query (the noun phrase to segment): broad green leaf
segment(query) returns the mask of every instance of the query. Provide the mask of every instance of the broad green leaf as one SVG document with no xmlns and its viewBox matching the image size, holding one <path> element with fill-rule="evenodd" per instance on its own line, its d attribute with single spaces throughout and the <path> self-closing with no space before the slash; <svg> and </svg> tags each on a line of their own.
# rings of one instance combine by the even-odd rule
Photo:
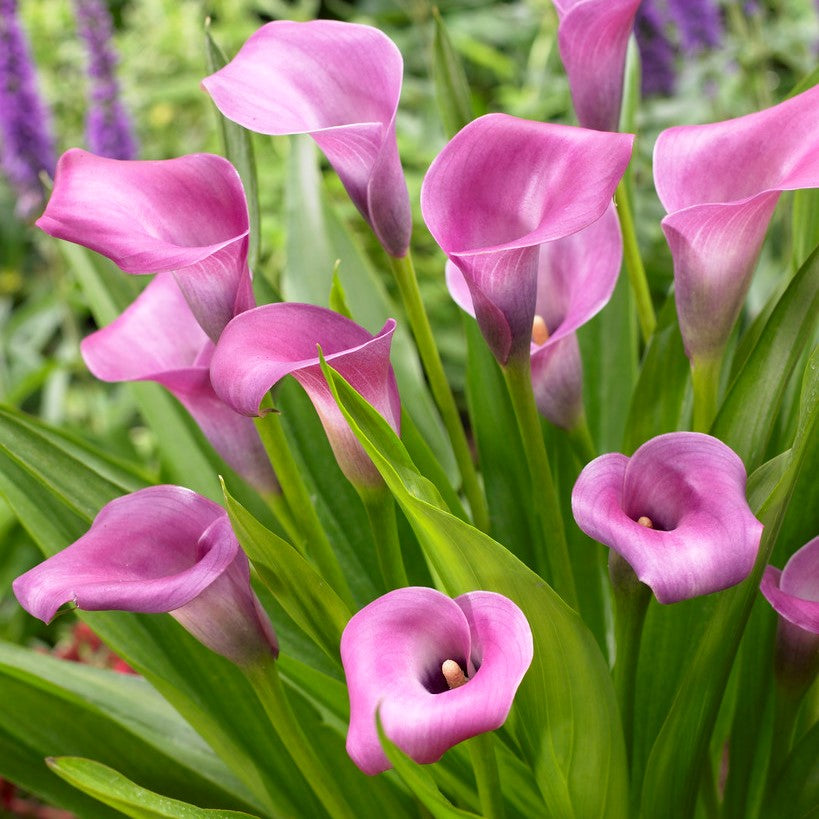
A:
<svg viewBox="0 0 819 819">
<path fill-rule="evenodd" d="M 341 634 L 351 614 L 342 601 L 311 565 L 292 545 L 278 537 L 260 523 L 225 489 L 224 498 L 234 532 L 261 579 L 294 621 L 333 659 L 337 661 Z"/>
<path fill-rule="evenodd" d="M 251 814 L 231 810 L 203 809 L 182 801 L 162 796 L 138 785 L 112 768 L 95 761 L 78 757 L 48 758 L 49 769 L 72 785 L 133 819 L 159 819 L 166 817 L 173 819 L 229 819 L 233 817 L 250 817 Z"/>
<path fill-rule="evenodd" d="M 245 788 L 170 706 L 141 678 L 59 660 L 38 652 L 0 642 L 0 700 L 15 705 L 4 714 L 3 731 L 41 763 L 44 757 L 57 754 L 88 754 L 121 768 L 147 785 L 183 799 L 201 799 L 222 807 L 247 808 L 251 804 Z M 0 772 L 12 779 L 21 774 L 20 785 L 47 798 L 53 798 L 54 779 L 41 764 L 20 771 L 17 752 L 7 753 L 0 742 Z"/>
<path fill-rule="evenodd" d="M 337 374 L 325 365 L 325 372 L 340 408 L 415 529 L 430 565 L 450 595 L 481 589 L 496 591 L 515 601 L 526 615 L 534 634 L 535 658 L 518 691 L 510 723 L 544 797 L 548 816 L 619 817 L 627 814 L 627 789 L 624 741 L 608 669 L 591 633 L 577 616 L 546 583 L 496 541 L 447 512 L 434 486 L 418 473 L 402 445 L 383 418 Z"/>
<path fill-rule="evenodd" d="M 248 263 L 251 269 L 255 268 L 259 258 L 260 234 L 260 209 L 255 156 L 251 134 L 247 129 L 223 116 L 214 104 L 214 109 L 219 124 L 225 156 L 235 167 L 241 178 L 247 200 L 250 230 L 248 252 Z M 205 27 L 205 40 L 208 72 L 214 73 L 228 63 L 228 59 L 211 35 L 209 17 Z"/>
<path fill-rule="evenodd" d="M 393 743 L 389 740 L 385 734 L 379 717 L 377 716 L 379 738 L 386 755 L 407 786 L 416 797 L 436 819 L 478 819 L 478 815 L 455 807 L 441 794 L 430 774 L 406 755 Z"/>
<path fill-rule="evenodd" d="M 451 41 L 442 17 L 436 6 L 432 8 L 435 30 L 432 53 L 432 76 L 434 84 L 436 100 L 445 134 L 450 139 L 474 118 L 470 92 L 462 62 Z"/>
<path fill-rule="evenodd" d="M 819 759 L 819 723 L 816 723 L 797 743 L 788 757 L 761 814 L 767 819 L 815 819 L 819 814 L 819 774 L 817 770 L 817 759 Z"/>
<path fill-rule="evenodd" d="M 794 269 L 798 269 L 807 259 L 811 253 L 819 244 L 819 189 L 798 190 L 793 193 L 792 220 L 792 256 Z"/>
<path fill-rule="evenodd" d="M 808 259 L 793 279 L 771 315 L 753 351 L 732 384 L 711 430 L 712 434 L 724 441 L 744 460 L 747 469 L 752 470 L 762 462 L 788 381 L 807 344 L 813 339 L 819 316 L 819 249 Z"/>
</svg>

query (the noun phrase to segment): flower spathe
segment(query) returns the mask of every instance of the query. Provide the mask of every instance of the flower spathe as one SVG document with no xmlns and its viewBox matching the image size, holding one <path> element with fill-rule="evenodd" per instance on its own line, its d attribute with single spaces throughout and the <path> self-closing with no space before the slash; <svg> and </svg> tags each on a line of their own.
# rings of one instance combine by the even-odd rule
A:
<svg viewBox="0 0 819 819">
<path fill-rule="evenodd" d="M 274 135 L 307 133 L 316 141 L 338 174 L 352 200 L 372 228 L 386 251 L 396 257 L 403 257 L 408 249 L 412 225 L 408 193 L 396 144 L 395 121 L 402 84 L 403 60 L 395 44 L 379 30 L 365 25 L 325 20 L 305 22 L 276 21 L 266 24 L 250 37 L 233 60 L 202 83 L 221 113 L 252 131 Z"/>
<path fill-rule="evenodd" d="M 606 131 L 617 131 L 622 100 L 626 52 L 629 39 L 640 0 L 554 0 L 559 20 L 558 43 L 562 59 L 568 76 L 574 106 L 580 125 L 587 128 Z"/>
<path fill-rule="evenodd" d="M 400 428 L 400 399 L 389 356 L 395 321 L 390 318 L 375 337 L 353 321 L 326 308 L 300 303 L 279 303 L 262 306 L 239 315 L 228 325 L 216 347 L 211 363 L 211 378 L 216 393 L 238 412 L 248 416 L 259 415 L 261 402 L 268 390 L 286 375 L 293 375 L 307 392 L 321 420 L 341 470 L 356 485 L 371 485 L 381 480 L 376 469 L 353 434 L 337 405 L 322 373 L 317 349 L 319 345 L 327 363 L 335 369 L 368 401 L 377 409 L 397 433 Z"/>
<path fill-rule="evenodd" d="M 819 186 L 819 87 L 815 87 L 768 109 L 732 120 L 705 125 L 673 127 L 661 133 L 654 149 L 654 175 L 657 192 L 668 214 L 661 223 L 674 259 L 675 296 L 680 326 L 687 354 L 692 359 L 719 358 L 739 313 L 776 203 L 782 191 Z"/>
<path fill-rule="evenodd" d="M 146 488 L 109 502 L 98 514 L 88 532 L 76 542 L 14 580 L 13 591 L 23 607 L 34 616 L 48 623 L 63 603 L 73 602 L 82 610 L 119 610 L 149 613 L 169 612 L 204 645 L 239 664 L 249 664 L 279 651 L 273 628 L 250 587 L 248 562 L 230 526 L 226 512 L 217 504 L 183 487 L 164 485 Z"/>
<path fill-rule="evenodd" d="M 628 562 L 641 582 L 649 586 L 660 603 L 671 603 L 724 589 L 742 581 L 753 568 L 763 527 L 750 511 L 745 495 L 746 473 L 741 459 L 717 438 L 695 432 L 677 432 L 658 436 L 643 444 L 631 458 L 616 452 L 602 455 L 584 467 L 572 491 L 572 510 L 578 526 L 591 537 L 613 549 Z"/>
<path fill-rule="evenodd" d="M 85 338 L 81 344 L 82 357 L 91 372 L 102 380 L 112 382 L 149 380 L 162 384 L 184 405 L 219 454 L 250 483 L 262 492 L 277 490 L 278 484 L 252 420 L 237 413 L 217 396 L 211 384 L 209 366 L 215 345 L 197 323 L 172 273 L 164 272 L 158 274 L 134 302 L 114 322 Z"/>
<path fill-rule="evenodd" d="M 539 250 L 535 315 L 543 321 L 538 333 L 533 333 L 530 349 L 530 358 L 533 388 L 539 412 L 550 421 L 560 427 L 572 429 L 582 413 L 582 365 L 575 331 L 594 316 L 609 300 L 618 276 L 622 259 L 622 236 L 613 203 L 596 222 L 572 235 L 542 244 Z M 459 269 L 449 261 L 446 268 L 447 286 L 455 302 L 471 315 L 475 314 L 468 286 Z"/>
<path fill-rule="evenodd" d="M 351 711 L 347 743 L 348 753 L 359 768 L 371 776 L 392 767 L 380 745 L 376 724 L 377 711 L 387 737 L 418 763 L 435 763 L 448 748 L 477 734 L 499 728 L 506 719 L 519 685 L 533 658 L 533 642 L 530 627 L 522 611 L 509 599 L 493 592 L 474 591 L 452 599 L 429 587 L 400 588 L 379 598 L 353 616 L 341 636 L 341 655 L 349 690 Z M 450 691 L 441 667 L 448 659 L 458 664 L 468 680 Z"/>
<path fill-rule="evenodd" d="M 779 615 L 793 625 L 819 636 L 819 537 L 816 537 L 793 554 L 782 570 L 767 565 L 760 586 L 761 592 Z"/>
<path fill-rule="evenodd" d="M 490 114 L 473 121 L 456 135 L 433 162 L 425 178 L 420 198 L 424 218 L 433 236 L 466 280 L 480 329 L 497 360 L 504 365 L 512 358 L 528 356 L 537 296 L 539 245 L 576 233 L 599 219 L 609 206 L 613 193 L 630 159 L 633 136 L 523 120 L 503 114 Z"/>
<path fill-rule="evenodd" d="M 45 211 L 36 224 L 51 236 L 81 244 L 106 256 L 126 272 L 140 274 L 172 271 L 199 324 L 215 342 L 227 322 L 237 313 L 254 306 L 247 256 L 249 223 L 245 196 L 238 173 L 227 160 L 212 154 L 193 154 L 174 159 L 151 161 L 126 161 L 99 157 L 79 149 L 69 150 L 61 157 L 56 170 L 54 190 Z"/>
</svg>

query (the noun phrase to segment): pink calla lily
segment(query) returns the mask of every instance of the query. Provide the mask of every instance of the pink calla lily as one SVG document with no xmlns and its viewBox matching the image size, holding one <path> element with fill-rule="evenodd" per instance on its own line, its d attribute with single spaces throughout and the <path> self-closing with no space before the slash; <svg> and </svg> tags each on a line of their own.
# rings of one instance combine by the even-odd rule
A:
<svg viewBox="0 0 819 819">
<path fill-rule="evenodd" d="M 200 326 L 215 341 L 224 326 L 236 314 L 254 305 L 247 259 L 249 221 L 245 198 L 239 175 L 226 159 L 210 154 L 198 154 L 160 161 L 127 161 L 102 158 L 79 149 L 66 151 L 58 163 L 52 197 L 36 225 L 52 236 L 80 244 L 107 256 L 127 273 L 138 274 L 172 271 Z"/>
<path fill-rule="evenodd" d="M 21 605 L 34 616 L 48 623 L 62 604 L 73 601 L 80 610 L 118 610 L 150 613 L 169 612 L 204 645 L 240 664 L 247 664 L 279 651 L 270 621 L 250 588 L 249 565 L 231 528 L 226 512 L 219 505 L 181 486 L 153 486 L 111 501 L 98 514 L 88 532 L 78 541 L 14 580 L 13 590 Z"/>
<path fill-rule="evenodd" d="M 539 246 L 576 233 L 599 219 L 609 206 L 614 190 L 630 159 L 633 135 L 609 134 L 572 127 L 532 122 L 500 114 L 490 114 L 470 123 L 455 136 L 431 165 L 422 186 L 421 205 L 425 220 L 437 242 L 460 271 L 467 284 L 479 327 L 500 364 L 506 364 L 511 357 L 528 357 L 537 297 Z"/>
<path fill-rule="evenodd" d="M 209 365 L 215 346 L 198 324 L 172 274 L 165 272 L 157 275 L 137 299 L 113 323 L 85 338 L 81 345 L 82 356 L 90 371 L 101 380 L 113 382 L 150 380 L 162 384 L 185 406 L 219 454 L 250 483 L 262 492 L 273 491 L 277 488 L 277 481 L 252 421 L 234 411 L 216 396 L 210 381 Z"/>
<path fill-rule="evenodd" d="M 320 346 L 326 361 L 357 389 L 384 417 L 397 433 L 400 428 L 400 401 L 396 382 L 389 358 L 390 345 L 396 322 L 391 318 L 375 336 L 349 319 L 325 308 L 299 303 L 280 303 L 262 306 L 237 316 L 224 331 L 211 361 L 211 377 L 216 393 L 239 413 L 249 416 L 259 416 L 262 399 L 271 387 L 286 375 L 293 375 L 307 392 L 322 422 L 341 469 L 355 485 L 368 485 L 381 482 L 377 471 L 352 432 L 333 398 L 321 370 L 317 347 Z"/>
<path fill-rule="evenodd" d="M 816 537 L 793 554 L 781 571 L 772 566 L 766 567 L 760 587 L 762 593 L 780 616 L 795 626 L 814 635 L 819 635 L 819 537 Z"/>
<path fill-rule="evenodd" d="M 614 206 L 610 205 L 600 219 L 574 234 L 541 245 L 538 259 L 537 290 L 535 314 L 543 320 L 531 339 L 530 352 L 533 390 L 540 413 L 555 425 L 571 430 L 582 414 L 582 365 L 575 331 L 594 316 L 609 300 L 618 276 L 622 259 L 622 237 Z M 456 265 L 448 261 L 446 268 L 447 285 L 453 298 L 460 307 L 474 317 L 475 313 L 469 288 L 464 277 Z"/>
<path fill-rule="evenodd" d="M 661 223 L 674 259 L 675 293 L 680 326 L 689 359 L 719 357 L 741 309 L 770 219 L 782 191 L 819 186 L 819 85 L 769 109 L 731 120 L 706 125 L 673 127 L 660 134 L 654 150 L 654 175 L 657 192 L 668 214 Z"/>
<path fill-rule="evenodd" d="M 412 224 L 407 189 L 396 144 L 395 121 L 402 82 L 403 60 L 395 44 L 385 34 L 370 26 L 323 20 L 307 22 L 276 21 L 267 24 L 252 35 L 232 61 L 202 82 L 223 115 L 253 131 L 274 135 L 307 133 L 317 142 L 338 174 L 352 200 L 389 254 L 399 258 L 407 254 Z"/>
<path fill-rule="evenodd" d="M 562 59 L 568 76 L 574 106 L 580 125 L 586 128 L 604 131 L 614 131 L 618 129 L 623 90 L 626 51 L 640 0 L 555 0 L 555 7 L 559 18 L 558 43 Z"/>
<path fill-rule="evenodd" d="M 577 524 L 586 534 L 613 549 L 629 563 L 640 581 L 651 587 L 659 603 L 671 603 L 724 589 L 742 581 L 751 571 L 758 551 L 762 526 L 749 509 L 745 496 L 746 473 L 740 457 L 718 439 L 700 433 L 680 432 L 661 435 L 642 445 L 631 458 L 615 452 L 598 457 L 584 468 L 572 492 L 572 509 Z"/>
<path fill-rule="evenodd" d="M 376 724 L 377 710 L 387 737 L 418 763 L 436 762 L 447 749 L 466 739 L 501 726 L 505 721 L 519 685 L 533 658 L 533 642 L 530 627 L 520 609 L 509 599 L 493 592 L 477 591 L 461 595 L 454 600 L 431 588 L 413 587 L 394 590 L 366 606 L 348 622 L 341 639 L 341 654 L 350 696 L 351 713 L 347 742 L 348 753 L 361 770 L 372 776 L 391 767 L 379 741 Z M 459 666 L 453 676 L 446 677 L 442 667 L 448 659 Z"/>
</svg>

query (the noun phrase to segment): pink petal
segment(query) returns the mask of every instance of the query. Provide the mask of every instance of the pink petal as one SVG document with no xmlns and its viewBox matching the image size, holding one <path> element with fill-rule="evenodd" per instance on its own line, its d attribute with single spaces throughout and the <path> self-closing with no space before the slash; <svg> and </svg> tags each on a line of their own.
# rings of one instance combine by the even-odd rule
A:
<svg viewBox="0 0 819 819">
<path fill-rule="evenodd" d="M 587 128 L 604 131 L 614 131 L 618 129 L 623 88 L 626 50 L 640 0 L 555 0 L 555 6 L 559 16 L 558 42 L 561 55 L 569 80 L 574 105 L 580 125 Z"/>
<path fill-rule="evenodd" d="M 273 135 L 309 133 L 317 142 L 337 172 L 352 199 L 389 253 L 402 257 L 407 251 L 411 229 L 409 201 L 395 139 L 395 120 L 402 83 L 403 62 L 399 50 L 387 36 L 370 26 L 323 20 L 300 23 L 284 21 L 270 22 L 252 35 L 230 63 L 202 82 L 222 114 L 254 131 Z"/>
<path fill-rule="evenodd" d="M 553 424 L 565 429 L 571 429 L 577 424 L 583 411 L 582 388 L 582 361 L 576 334 L 572 334 L 558 339 L 556 343 L 547 343 L 540 346 L 533 344 L 531 354 L 531 368 L 532 386 L 536 403 L 539 413 Z"/>
<path fill-rule="evenodd" d="M 131 381 L 155 381 L 166 387 L 184 406 L 225 461 L 260 491 L 271 491 L 277 487 L 276 479 L 253 422 L 235 411 L 218 398 L 211 385 L 209 367 L 214 345 L 197 323 L 172 274 L 159 273 L 137 299 L 113 323 L 84 339 L 81 345 L 82 356 L 90 371 L 101 380 L 112 382 Z"/>
<path fill-rule="evenodd" d="M 770 565 L 766 568 L 760 587 L 763 594 L 779 615 L 792 624 L 819 636 L 819 537 L 816 537 L 801 548 L 791 557 L 781 572 Z"/>
<path fill-rule="evenodd" d="M 743 464 L 736 454 L 716 438 L 697 433 L 681 432 L 658 436 L 641 446 L 631 458 L 616 453 L 600 456 L 585 467 L 572 492 L 572 510 L 579 527 L 588 535 L 613 549 L 629 562 L 640 580 L 650 586 L 660 603 L 670 603 L 724 589 L 742 581 L 749 574 L 757 554 L 762 527 L 750 511 L 745 496 L 746 475 Z M 653 522 L 654 529 L 642 527 L 636 520 L 645 515 Z"/>
<path fill-rule="evenodd" d="M 719 355 L 740 311 L 771 215 L 781 191 L 819 186 L 819 154 L 817 138 L 819 119 L 819 86 L 766 110 L 731 120 L 705 125 L 670 128 L 659 135 L 654 154 L 655 187 L 668 213 L 662 224 L 674 258 L 676 299 L 681 329 L 689 358 Z"/>
<path fill-rule="evenodd" d="M 247 208 L 240 179 L 229 162 L 215 155 L 199 154 L 161 161 L 123 161 L 99 157 L 74 148 L 59 158 L 53 194 L 37 225 L 50 235 L 83 245 L 106 256 L 128 273 L 151 273 L 173 271 L 200 325 L 214 339 L 234 314 L 254 305 L 246 261 L 248 228 Z"/>
<path fill-rule="evenodd" d="M 247 661 L 263 652 L 277 652 L 275 637 L 250 588 L 248 563 L 231 529 L 223 508 L 187 489 L 168 485 L 150 487 L 117 499 L 105 505 L 84 537 L 16 579 L 12 588 L 22 606 L 34 616 L 49 622 L 62 604 L 72 601 L 83 610 L 119 610 L 150 613 L 171 612 L 210 648 L 237 662 Z"/>
<path fill-rule="evenodd" d="M 459 132 L 434 161 L 424 180 L 421 197 L 423 215 L 434 237 L 465 278 L 481 329 L 498 360 L 503 364 L 513 355 L 527 354 L 535 309 L 539 245 L 573 234 L 599 219 L 608 207 L 615 188 L 629 161 L 633 137 L 521 120 L 501 114 L 491 114 L 474 121 Z"/>
<path fill-rule="evenodd" d="M 509 600 L 492 592 L 472 592 L 453 600 L 433 589 L 414 587 L 395 590 L 371 603 L 352 618 L 342 634 L 341 653 L 350 694 L 351 716 L 346 748 L 352 759 L 365 773 L 376 774 L 391 767 L 379 744 L 375 718 L 377 709 L 387 736 L 418 763 L 435 762 L 448 748 L 479 733 L 497 728 L 506 720 L 516 690 L 532 660 L 533 650 L 531 631 L 521 611 Z M 469 676 L 467 684 L 449 691 L 440 669 L 443 661 L 453 658 Z"/>
<path fill-rule="evenodd" d="M 343 376 L 388 422 L 397 433 L 400 427 L 400 401 L 394 375 L 389 360 L 390 345 L 395 322 L 390 318 L 376 337 L 350 320 L 328 309 L 300 303 L 279 303 L 260 307 L 237 316 L 226 328 L 216 348 L 211 365 L 211 378 L 217 394 L 236 411 L 248 416 L 258 415 L 260 402 L 268 390 L 284 376 L 292 374 L 306 390 L 318 413 L 340 466 L 350 480 L 356 483 L 371 483 L 377 479 L 377 471 L 361 447 L 338 408 L 321 371 L 317 350 L 320 346 L 327 362 Z"/>
</svg>

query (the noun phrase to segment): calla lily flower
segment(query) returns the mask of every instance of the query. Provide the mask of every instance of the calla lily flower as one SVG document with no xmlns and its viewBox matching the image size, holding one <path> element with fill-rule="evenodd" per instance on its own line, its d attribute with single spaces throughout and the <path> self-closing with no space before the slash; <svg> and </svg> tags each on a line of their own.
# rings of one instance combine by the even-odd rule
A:
<svg viewBox="0 0 819 819">
<path fill-rule="evenodd" d="M 412 221 L 407 189 L 397 149 L 395 123 L 402 82 L 403 60 L 395 44 L 385 34 L 370 26 L 325 20 L 306 22 L 275 21 L 267 24 L 252 35 L 232 61 L 202 82 L 222 114 L 253 131 L 273 135 L 307 133 L 316 141 L 337 173 L 354 203 L 368 222 L 386 251 L 394 257 L 403 257 L 408 250 Z"/>
<path fill-rule="evenodd" d="M 278 484 L 253 422 L 235 411 L 218 398 L 211 385 L 209 367 L 215 346 L 196 321 L 173 275 L 164 271 L 158 275 L 134 302 L 113 323 L 85 338 L 81 344 L 82 356 L 90 371 L 101 380 L 112 382 L 150 380 L 162 384 L 185 406 L 219 454 L 250 483 L 262 492 L 275 491 Z"/>
<path fill-rule="evenodd" d="M 770 219 L 782 191 L 819 186 L 819 85 L 769 109 L 731 120 L 706 125 L 674 127 L 659 134 L 654 153 L 654 175 L 657 192 L 668 214 L 661 222 L 674 259 L 675 293 L 680 326 L 688 358 L 719 358 L 741 308 Z"/>
<path fill-rule="evenodd" d="M 581 126 L 602 131 L 617 131 L 622 100 L 626 52 L 640 0 L 554 0 L 558 17 L 558 45 L 568 77 L 575 110 Z"/>
<path fill-rule="evenodd" d="M 796 552 L 781 571 L 771 566 L 766 567 L 760 587 L 764 596 L 781 617 L 800 629 L 819 636 L 819 537 L 816 537 Z"/>
<path fill-rule="evenodd" d="M 396 382 L 389 358 L 390 345 L 396 322 L 390 318 L 375 337 L 354 322 L 326 308 L 297 303 L 279 303 L 262 306 L 239 315 L 227 326 L 217 346 L 211 362 L 211 379 L 217 395 L 239 413 L 248 416 L 260 416 L 260 403 L 270 388 L 286 375 L 293 375 L 308 394 L 321 420 L 340 467 L 351 482 L 358 487 L 381 483 L 379 474 L 350 429 L 336 403 L 321 371 L 317 347 L 320 346 L 326 361 L 344 377 L 388 422 L 397 434 L 400 428 L 400 401 Z"/>
<path fill-rule="evenodd" d="M 350 695 L 351 714 L 347 742 L 347 751 L 360 770 L 372 776 L 391 767 L 379 741 L 376 724 L 376 710 L 388 738 L 418 763 L 434 763 L 452 746 L 475 735 L 498 728 L 504 723 L 519 685 L 533 658 L 533 641 L 529 624 L 520 609 L 509 599 L 493 592 L 475 591 L 452 599 L 431 588 L 414 587 L 398 589 L 382 596 L 352 616 L 341 637 L 341 655 Z"/>
<path fill-rule="evenodd" d="M 604 454 L 585 466 L 572 492 L 572 509 L 577 524 L 586 534 L 613 549 L 629 563 L 640 581 L 651 587 L 659 603 L 667 604 L 725 589 L 742 581 L 750 573 L 758 551 L 762 527 L 749 508 L 745 496 L 746 473 L 741 459 L 720 440 L 700 433 L 680 432 L 657 436 L 641 446 L 631 458 L 618 453 Z"/>
<path fill-rule="evenodd" d="M 633 136 L 528 121 L 501 114 L 489 114 L 470 123 L 453 138 L 431 165 L 422 186 L 421 207 L 428 227 L 448 258 L 458 267 L 468 287 L 478 324 L 494 355 L 503 366 L 514 357 L 525 358 L 529 353 L 537 295 L 539 246 L 577 232 L 597 221 L 609 207 L 615 188 L 629 161 Z"/>
<path fill-rule="evenodd" d="M 118 610 L 149 613 L 168 612 L 207 647 L 239 664 L 247 665 L 279 651 L 271 624 L 250 587 L 248 562 L 231 528 L 226 512 L 219 505 L 183 487 L 165 485 L 150 487 L 111 501 L 98 514 L 89 530 L 81 539 L 14 580 L 12 589 L 22 606 L 32 615 L 48 623 L 61 605 L 72 601 L 80 610 Z"/>
<path fill-rule="evenodd" d="M 568 429 L 574 428 L 582 413 L 582 365 L 575 331 L 593 317 L 609 300 L 618 276 L 622 259 L 622 237 L 614 206 L 610 205 L 601 218 L 575 234 L 540 245 L 538 262 L 535 325 L 532 331 L 530 354 L 533 388 L 539 412 L 555 425 Z M 470 315 L 475 315 L 469 287 L 457 266 L 448 261 L 446 268 L 447 286 L 455 302 Z"/>
<path fill-rule="evenodd" d="M 99 157 L 79 149 L 71 149 L 60 158 L 56 172 L 54 190 L 45 211 L 36 224 L 49 235 L 83 245 L 108 257 L 127 273 L 138 274 L 172 271 L 197 321 L 214 342 L 227 322 L 237 313 L 254 306 L 247 256 L 249 223 L 245 198 L 239 175 L 227 160 L 211 154 L 197 154 L 161 161 L 125 161 Z"/>
</svg>

